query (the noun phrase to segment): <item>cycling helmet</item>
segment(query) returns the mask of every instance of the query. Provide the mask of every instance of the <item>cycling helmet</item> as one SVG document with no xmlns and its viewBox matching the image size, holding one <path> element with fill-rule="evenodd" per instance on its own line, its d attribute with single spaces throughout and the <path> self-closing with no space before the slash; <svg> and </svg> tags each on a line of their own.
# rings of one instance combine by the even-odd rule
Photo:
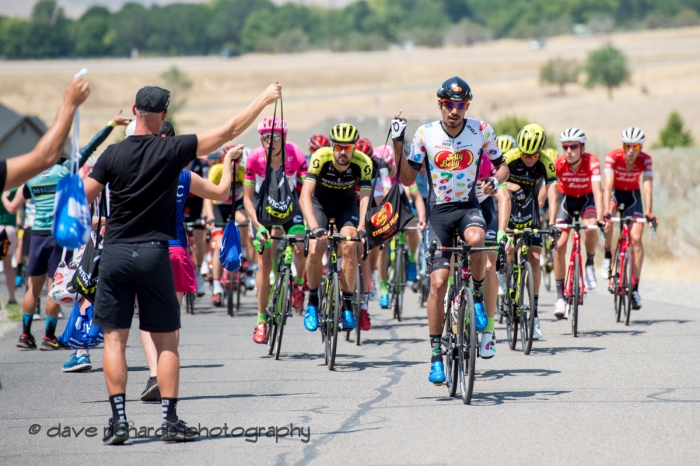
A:
<svg viewBox="0 0 700 466">
<path fill-rule="evenodd" d="M 331 143 L 327 135 L 321 134 L 314 134 L 309 139 L 309 146 L 312 152 L 317 150 L 322 147 L 330 147 Z"/>
<path fill-rule="evenodd" d="M 392 171 L 395 171 L 395 152 L 392 146 L 388 145 L 383 145 L 376 148 L 374 152 L 373 158 L 379 160 L 383 161 L 389 166 Z"/>
<path fill-rule="evenodd" d="M 497 144 L 502 153 L 504 154 L 513 148 L 516 144 L 515 138 L 509 135 L 501 135 L 497 137 Z"/>
<path fill-rule="evenodd" d="M 136 120 L 132 120 L 128 125 L 126 128 L 125 133 L 125 138 L 128 138 L 134 134 L 136 126 Z"/>
<path fill-rule="evenodd" d="M 373 149 L 371 141 L 367 138 L 360 138 L 356 143 L 356 149 L 361 152 L 370 157 L 372 157 L 373 153 Z"/>
<path fill-rule="evenodd" d="M 470 86 L 462 79 L 456 76 L 452 77 L 443 82 L 441 86 L 437 91 L 437 97 L 441 99 L 445 99 L 458 102 L 461 101 L 471 101 L 473 97 Z"/>
<path fill-rule="evenodd" d="M 348 123 L 341 123 L 336 125 L 331 129 L 330 134 L 330 141 L 334 143 L 339 143 L 354 144 L 359 138 L 359 133 L 356 127 Z"/>
<path fill-rule="evenodd" d="M 587 138 L 584 132 L 578 128 L 574 127 L 571 127 L 564 130 L 560 135 L 560 142 L 578 142 L 582 144 L 586 144 Z"/>
<path fill-rule="evenodd" d="M 288 127 L 287 123 L 283 120 L 279 118 L 265 117 L 258 125 L 258 133 L 261 134 L 273 131 L 273 123 L 274 125 L 274 131 L 278 133 L 281 129 L 285 137 L 288 132 Z"/>
<path fill-rule="evenodd" d="M 535 154 L 541 151 L 541 149 L 546 145 L 546 134 L 544 128 L 538 124 L 533 123 L 525 126 L 521 129 L 518 135 L 517 140 L 518 147 L 522 153 L 529 155 Z"/>
<path fill-rule="evenodd" d="M 636 127 L 629 127 L 622 131 L 621 138 L 621 142 L 629 144 L 643 144 L 646 138 L 644 132 L 640 129 Z"/>
<path fill-rule="evenodd" d="M 175 136 L 175 131 L 173 126 L 170 122 L 166 121 L 164 121 L 161 126 L 160 131 L 160 136 L 163 137 L 171 137 Z"/>
</svg>

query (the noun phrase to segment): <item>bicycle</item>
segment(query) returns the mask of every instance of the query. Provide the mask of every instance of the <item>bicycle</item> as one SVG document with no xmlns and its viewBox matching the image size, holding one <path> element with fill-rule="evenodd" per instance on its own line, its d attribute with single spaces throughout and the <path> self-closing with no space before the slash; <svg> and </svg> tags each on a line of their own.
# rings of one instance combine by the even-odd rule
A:
<svg viewBox="0 0 700 466">
<path fill-rule="evenodd" d="M 423 237 L 419 248 L 420 260 L 420 268 L 417 283 L 417 289 L 419 296 L 420 307 L 425 307 L 428 299 L 430 286 L 430 279 L 427 270 L 427 260 L 425 250 L 425 245 L 427 236 L 427 232 L 423 232 Z"/>
<path fill-rule="evenodd" d="M 633 285 L 636 281 L 634 274 L 633 260 L 631 252 L 631 244 L 629 226 L 634 223 L 646 223 L 647 219 L 635 217 L 615 217 L 610 219 L 611 222 L 620 223 L 620 236 L 617 243 L 609 280 L 609 290 L 614 296 L 614 308 L 617 322 L 624 320 L 624 325 L 628 326 L 631 313 L 631 308 Z M 653 222 L 650 239 L 653 239 L 656 232 L 656 224 Z M 624 212 L 625 204 L 622 204 L 617 208 L 621 215 Z M 624 317 L 622 314 L 624 309 Z"/>
<path fill-rule="evenodd" d="M 279 241 L 280 247 L 284 252 L 284 260 L 278 261 L 274 286 L 271 289 L 266 311 L 267 319 L 267 342 L 268 356 L 275 352 L 275 360 L 279 360 L 284 330 L 287 318 L 292 316 L 291 298 L 293 287 L 292 265 L 294 252 L 294 243 L 306 243 L 306 238 L 299 238 L 294 235 L 287 235 L 279 236 L 271 235 L 269 239 Z M 262 254 L 263 243 L 258 253 Z"/>
<path fill-rule="evenodd" d="M 552 245 L 551 239 L 548 235 L 543 238 L 543 245 L 540 263 L 543 282 L 547 291 L 551 291 L 552 278 L 554 267 L 554 249 Z M 542 230 L 548 230 L 548 221 L 545 219 L 542 224 Z"/>
<path fill-rule="evenodd" d="M 471 275 L 469 260 L 471 253 L 485 251 L 497 251 L 502 254 L 504 246 L 496 242 L 486 241 L 484 247 L 474 247 L 460 240 L 458 230 L 453 230 L 453 243 L 456 247 L 437 246 L 437 241 L 433 241 L 429 249 L 430 264 L 432 264 L 436 251 L 452 253 L 455 257 L 455 266 L 453 272 L 454 282 L 448 289 L 446 296 L 445 316 L 443 324 L 443 335 L 441 339 L 442 353 L 446 358 L 446 364 L 447 386 L 450 397 L 454 397 L 456 393 L 456 382 L 458 378 L 463 404 L 470 404 L 472 398 L 475 373 L 475 363 L 478 356 L 479 346 L 472 290 Z"/>
<path fill-rule="evenodd" d="M 220 279 L 219 279 L 224 289 L 224 298 L 227 304 L 227 314 L 233 318 L 240 308 L 241 293 L 246 294 L 246 289 L 244 280 L 246 265 L 244 259 L 242 265 L 238 270 L 231 272 L 224 268 Z M 229 223 L 216 223 L 213 221 L 207 222 L 212 224 L 217 228 L 225 228 Z M 213 278 L 211 278 L 211 290 L 213 294 Z M 229 222 L 233 220 L 229 217 Z"/>
<path fill-rule="evenodd" d="M 600 229 L 599 225 L 582 225 L 580 221 L 580 212 L 576 210 L 573 214 L 574 224 L 554 224 L 555 227 L 561 229 L 573 229 L 573 239 L 569 264 L 565 279 L 564 295 L 567 302 L 566 311 L 564 318 L 571 316 L 571 326 L 573 337 L 578 337 L 578 309 L 583 303 L 585 292 L 585 283 L 583 277 L 583 268 L 581 255 L 580 230 L 591 230 Z M 604 242 L 605 234 L 601 238 Z"/>
<path fill-rule="evenodd" d="M 188 242 L 188 255 L 190 260 L 192 264 L 195 269 L 195 273 L 200 273 L 196 269 L 194 264 L 196 263 L 194 252 L 194 237 L 193 235 L 194 227 L 198 222 L 185 222 L 184 225 L 186 230 Z M 184 298 L 186 306 L 186 313 L 194 314 L 196 292 L 189 292 L 184 294 Z"/>
<path fill-rule="evenodd" d="M 506 294 L 499 296 L 498 311 L 501 324 L 505 317 L 507 334 L 510 349 L 515 350 L 518 337 L 518 329 L 520 329 L 520 339 L 524 355 L 530 355 L 534 339 L 534 281 L 532 268 L 528 260 L 529 249 L 532 245 L 532 235 L 549 235 L 548 231 L 530 228 L 515 229 L 506 229 L 506 233 L 517 237 L 515 251 L 519 251 L 519 257 L 508 264 L 505 271 Z"/>
<path fill-rule="evenodd" d="M 358 347 L 360 345 L 361 337 L 360 315 L 361 313 L 361 297 L 363 288 L 362 281 L 363 276 L 361 270 L 361 264 L 358 263 L 356 281 L 356 286 L 353 299 L 353 311 L 357 324 L 355 328 L 355 342 Z M 352 330 L 347 330 L 345 340 L 349 341 Z"/>
<path fill-rule="evenodd" d="M 328 248 L 330 252 L 327 267 L 327 272 L 324 276 L 319 291 L 319 325 L 324 346 L 325 362 L 329 370 L 333 370 L 335 364 L 338 336 L 340 329 L 340 315 L 343 309 L 340 293 L 340 287 L 338 271 L 338 244 L 343 241 L 360 242 L 361 238 L 341 235 L 337 233 L 332 233 L 334 224 L 330 222 L 328 226 Z M 309 239 L 314 236 L 307 232 L 304 245 L 304 255 L 308 256 Z M 365 250 L 362 258 L 365 259 L 368 253 L 368 243 L 365 241 Z M 360 327 L 358 322 L 356 327 Z"/>
<path fill-rule="evenodd" d="M 390 307 L 393 313 L 393 318 L 401 322 L 402 317 L 403 299 L 403 295 L 406 285 L 406 269 L 408 261 L 408 251 L 405 231 L 411 229 L 418 229 L 415 227 L 406 227 L 390 240 L 392 247 L 390 253 L 391 265 L 388 276 L 388 286 L 390 294 Z"/>
</svg>

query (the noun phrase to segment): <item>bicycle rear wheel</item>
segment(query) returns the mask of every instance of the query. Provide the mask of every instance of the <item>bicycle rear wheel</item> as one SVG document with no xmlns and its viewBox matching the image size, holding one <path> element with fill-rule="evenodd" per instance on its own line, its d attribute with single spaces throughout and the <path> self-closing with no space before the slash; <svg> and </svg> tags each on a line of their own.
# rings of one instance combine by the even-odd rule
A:
<svg viewBox="0 0 700 466">
<path fill-rule="evenodd" d="M 450 285 L 447 292 L 444 309 L 445 313 L 443 333 L 443 341 L 446 348 L 446 379 L 449 396 L 453 398 L 456 394 L 458 379 L 458 364 L 456 350 L 456 337 L 452 330 L 454 322 L 451 307 L 455 297 L 455 292 L 454 285 Z"/>
<path fill-rule="evenodd" d="M 457 341 L 458 343 L 458 370 L 462 399 L 465 404 L 470 404 L 472 398 L 475 375 L 475 365 L 476 361 L 478 344 L 476 332 L 475 313 L 473 298 L 470 289 L 465 288 L 462 292 L 462 299 L 460 304 Z M 465 320 L 468 315 L 468 322 L 465 330 Z"/>
<path fill-rule="evenodd" d="M 267 323 L 268 340 L 267 341 L 267 354 L 271 356 L 274 350 L 276 341 L 278 326 L 277 320 L 277 316 L 274 310 L 278 307 L 275 302 L 274 304 L 272 315 L 268 314 Z"/>
<path fill-rule="evenodd" d="M 337 273 L 334 273 L 331 282 L 328 300 L 328 308 L 331 313 L 328 317 L 327 325 L 329 326 L 329 337 L 327 346 L 330 350 L 328 366 L 329 370 L 333 370 L 334 368 L 337 348 L 339 328 L 339 317 L 341 312 L 342 304 L 340 298 L 340 294 Z"/>
<path fill-rule="evenodd" d="M 185 297 L 186 299 L 186 312 L 192 314 L 194 314 L 194 305 L 195 297 L 194 293 L 186 293 Z"/>
<path fill-rule="evenodd" d="M 281 298 L 281 302 L 279 308 L 280 315 L 279 332 L 277 339 L 277 342 L 275 355 L 275 359 L 279 360 L 284 330 L 287 318 L 291 311 L 291 287 L 292 287 L 290 274 L 291 272 L 288 268 L 285 272 L 282 284 L 283 290 L 280 294 Z"/>
<path fill-rule="evenodd" d="M 531 266 L 529 262 L 525 262 L 524 266 L 521 270 L 520 290 L 519 295 L 519 301 L 517 305 L 520 310 L 520 317 L 521 339 L 524 355 L 529 355 L 533 344 L 534 324 L 534 286 Z"/>
<path fill-rule="evenodd" d="M 622 282 L 623 286 L 625 317 L 624 322 L 626 326 L 630 324 L 629 323 L 632 307 L 632 294 L 633 290 L 632 275 L 632 263 L 631 250 L 628 250 L 625 256 L 624 266 L 623 268 L 624 274 Z"/>
<path fill-rule="evenodd" d="M 235 288 L 235 294 L 234 311 L 236 312 L 240 311 L 240 306 L 241 292 L 245 293 L 245 284 L 243 279 L 240 270 L 235 273 L 235 280 L 233 281 Z"/>
<path fill-rule="evenodd" d="M 395 305 L 395 316 L 400 323 L 402 319 L 403 300 L 406 281 L 406 271 L 405 266 L 406 262 L 406 250 L 401 247 L 397 253 L 397 258 L 398 258 L 396 278 L 397 288 L 396 286 L 397 297 Z"/>
<path fill-rule="evenodd" d="M 574 337 L 578 337 L 578 313 L 579 301 L 581 293 L 580 282 L 581 279 L 580 274 L 580 259 L 577 254 L 574 259 L 573 296 L 569 299 L 572 299 L 571 306 L 571 315 L 572 319 L 571 321 L 572 333 Z"/>
</svg>

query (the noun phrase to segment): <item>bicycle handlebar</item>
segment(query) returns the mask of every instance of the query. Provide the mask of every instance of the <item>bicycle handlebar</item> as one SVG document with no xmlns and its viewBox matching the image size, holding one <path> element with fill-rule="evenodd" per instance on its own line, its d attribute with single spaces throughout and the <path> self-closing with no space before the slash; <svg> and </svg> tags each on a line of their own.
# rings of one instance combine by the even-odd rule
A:
<svg viewBox="0 0 700 466">
<path fill-rule="evenodd" d="M 648 220 L 644 218 L 634 217 L 612 217 L 608 220 L 614 223 L 637 223 L 641 224 L 648 223 Z M 656 225 L 653 224 L 649 227 L 651 228 L 650 239 L 651 241 L 655 237 L 656 231 Z"/>
<path fill-rule="evenodd" d="M 352 242 L 362 242 L 361 238 L 357 237 L 342 235 L 335 233 L 335 234 L 327 236 L 327 240 L 335 242 L 345 241 Z M 312 233 L 307 231 L 307 233 L 304 238 L 304 257 L 308 257 L 309 243 L 309 239 L 317 239 Z M 369 245 L 367 240 L 365 238 L 364 244 L 364 248 L 362 260 L 366 260 L 368 256 L 369 252 Z"/>
<path fill-rule="evenodd" d="M 519 229 L 515 229 L 507 229 L 506 232 L 507 234 L 522 235 L 530 234 L 535 235 L 539 234 L 542 235 L 548 235 L 551 233 L 547 230 L 529 228 Z"/>
</svg>

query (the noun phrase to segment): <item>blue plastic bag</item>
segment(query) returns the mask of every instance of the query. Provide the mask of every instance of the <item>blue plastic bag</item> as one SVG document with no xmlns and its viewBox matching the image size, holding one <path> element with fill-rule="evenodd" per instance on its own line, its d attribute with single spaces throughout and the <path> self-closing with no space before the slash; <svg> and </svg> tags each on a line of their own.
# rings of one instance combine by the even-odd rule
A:
<svg viewBox="0 0 700 466">
<path fill-rule="evenodd" d="M 104 341 L 104 333 L 102 328 L 92 324 L 94 309 L 92 305 L 87 308 L 85 316 L 81 315 L 78 303 L 76 301 L 63 333 L 58 339 L 59 343 L 75 349 L 89 349 L 97 347 L 100 343 Z"/>
<path fill-rule="evenodd" d="M 91 215 L 84 189 L 83 182 L 77 174 L 71 174 L 60 180 L 57 185 L 56 192 L 52 233 L 55 240 L 62 247 L 70 249 L 77 249 L 84 245 L 90 237 L 91 227 Z"/>
<path fill-rule="evenodd" d="M 242 251 L 240 233 L 239 229 L 234 222 L 230 222 L 226 227 L 224 231 L 220 251 L 219 258 L 224 268 L 230 272 L 238 270 L 241 266 L 241 255 Z"/>
</svg>

